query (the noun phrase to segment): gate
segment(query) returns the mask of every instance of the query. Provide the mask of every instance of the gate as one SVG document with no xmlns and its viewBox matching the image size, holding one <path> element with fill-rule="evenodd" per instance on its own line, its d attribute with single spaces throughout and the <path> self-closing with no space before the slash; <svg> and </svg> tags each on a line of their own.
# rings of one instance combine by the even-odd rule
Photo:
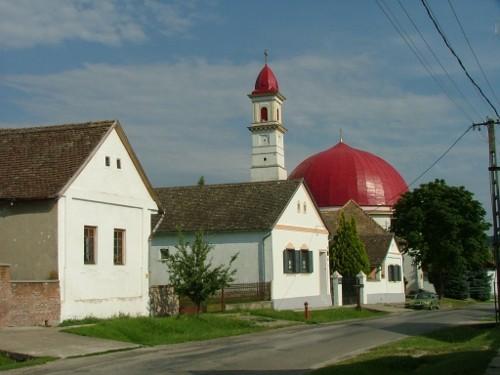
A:
<svg viewBox="0 0 500 375">
<path fill-rule="evenodd" d="M 358 284 L 358 280 L 356 276 L 342 276 L 342 305 L 352 305 L 357 304 L 357 294 L 359 289 L 354 286 Z"/>
</svg>

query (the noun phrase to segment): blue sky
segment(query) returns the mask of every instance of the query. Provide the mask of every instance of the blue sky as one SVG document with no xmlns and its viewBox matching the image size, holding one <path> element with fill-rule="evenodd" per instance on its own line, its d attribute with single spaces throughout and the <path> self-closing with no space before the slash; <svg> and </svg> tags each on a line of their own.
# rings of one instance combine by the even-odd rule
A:
<svg viewBox="0 0 500 375">
<path fill-rule="evenodd" d="M 250 103 L 247 97 L 263 64 L 263 49 L 270 49 L 270 65 L 278 77 L 281 91 L 287 98 L 284 109 L 286 162 L 289 172 L 305 157 L 334 145 L 342 127 L 345 142 L 383 157 L 398 169 L 408 183 L 426 168 L 474 121 L 481 121 L 494 114 L 479 97 L 432 27 L 419 0 L 401 2 L 466 98 L 462 98 L 431 55 L 396 0 L 381 0 L 407 32 L 452 100 L 437 85 L 393 28 L 375 1 L 300 1 L 296 0 L 256 1 L 209 0 L 205 1 L 0 0 L 0 127 L 18 127 L 117 118 L 125 129 L 154 186 L 194 184 L 202 174 L 208 183 L 248 181 L 249 177 L 250 151 Z M 453 5 L 490 82 L 500 96 L 500 36 L 494 29 L 500 27 L 500 2 L 491 0 L 472 1 L 452 0 Z M 442 178 L 455 185 L 465 185 L 489 209 L 486 132 L 469 132 L 450 154 L 419 182 Z M 427 0 L 442 27 L 471 73 L 499 108 L 500 104 L 489 90 L 453 16 L 448 1 Z"/>
</svg>

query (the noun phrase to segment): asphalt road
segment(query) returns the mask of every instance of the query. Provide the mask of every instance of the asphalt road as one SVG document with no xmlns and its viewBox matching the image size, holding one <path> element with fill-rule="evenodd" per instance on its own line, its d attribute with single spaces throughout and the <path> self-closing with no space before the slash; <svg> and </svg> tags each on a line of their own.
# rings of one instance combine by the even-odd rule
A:
<svg viewBox="0 0 500 375">
<path fill-rule="evenodd" d="M 373 347 L 403 338 L 410 335 L 421 334 L 445 327 L 479 321 L 486 316 L 493 317 L 493 306 L 488 304 L 479 304 L 462 310 L 436 311 L 415 311 L 377 319 L 330 325 L 316 325 L 296 326 L 267 332 L 200 342 L 139 349 L 101 355 L 61 360 L 41 366 L 16 370 L 5 373 L 26 374 L 117 374 L 121 375 L 144 374 L 160 374 L 221 375 L 236 374 L 240 375 L 261 374 L 304 374 L 310 370 L 362 352 Z"/>
</svg>

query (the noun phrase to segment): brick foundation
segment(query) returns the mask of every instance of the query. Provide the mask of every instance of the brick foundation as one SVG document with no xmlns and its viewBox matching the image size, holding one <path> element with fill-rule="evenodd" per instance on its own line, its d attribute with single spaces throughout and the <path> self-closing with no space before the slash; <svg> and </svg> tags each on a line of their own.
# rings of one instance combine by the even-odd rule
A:
<svg viewBox="0 0 500 375">
<path fill-rule="evenodd" d="M 26 326 L 49 325 L 57 324 L 60 320 L 60 300 L 59 281 L 55 280 L 29 281 L 10 281 L 10 266 L 0 264 L 0 327 L 5 326 Z"/>
</svg>

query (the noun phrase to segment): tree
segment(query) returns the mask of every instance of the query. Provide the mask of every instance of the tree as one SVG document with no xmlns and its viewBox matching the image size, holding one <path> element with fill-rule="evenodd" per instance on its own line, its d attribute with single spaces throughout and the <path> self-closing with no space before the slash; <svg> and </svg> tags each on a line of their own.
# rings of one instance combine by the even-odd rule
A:
<svg viewBox="0 0 500 375">
<path fill-rule="evenodd" d="M 197 183 L 198 186 L 204 186 L 205 184 L 205 179 L 203 175 L 201 176 L 200 177 Z"/>
<path fill-rule="evenodd" d="M 455 187 L 447 185 L 444 180 L 437 179 L 403 195 L 394 208 L 395 209 L 392 230 L 406 241 L 404 251 L 411 255 L 417 265 L 425 267 L 428 271 L 430 281 L 434 283 L 439 295 L 443 296 L 445 292 L 446 281 L 456 271 L 469 272 L 483 269 L 489 258 L 486 233 L 489 225 L 485 220 L 485 212 L 480 203 L 473 198 L 473 194 L 462 187 Z"/>
<path fill-rule="evenodd" d="M 469 276 L 469 281 L 470 297 L 480 301 L 486 301 L 490 299 L 491 295 L 491 277 L 484 268 L 481 270 L 471 272 Z"/>
<path fill-rule="evenodd" d="M 370 265 L 364 244 L 359 237 L 357 233 L 356 224 L 353 218 L 348 222 L 342 212 L 339 218 L 338 228 L 336 233 L 330 243 L 329 256 L 330 254 L 330 268 L 332 272 L 337 271 L 344 276 L 355 276 L 361 271 L 368 275 L 370 269 Z"/>
<path fill-rule="evenodd" d="M 213 266 L 211 259 L 208 258 L 210 251 L 214 248 L 205 239 L 202 232 L 195 233 L 193 244 L 186 242 L 183 235 L 180 232 L 176 252 L 167 257 L 166 262 L 170 278 L 170 283 L 178 295 L 188 297 L 196 306 L 198 314 L 201 310 L 201 306 L 217 291 L 227 286 L 235 279 L 233 277 L 236 270 L 230 268 L 238 254 L 233 255 L 229 260 L 228 265 L 223 265 Z"/>
</svg>

